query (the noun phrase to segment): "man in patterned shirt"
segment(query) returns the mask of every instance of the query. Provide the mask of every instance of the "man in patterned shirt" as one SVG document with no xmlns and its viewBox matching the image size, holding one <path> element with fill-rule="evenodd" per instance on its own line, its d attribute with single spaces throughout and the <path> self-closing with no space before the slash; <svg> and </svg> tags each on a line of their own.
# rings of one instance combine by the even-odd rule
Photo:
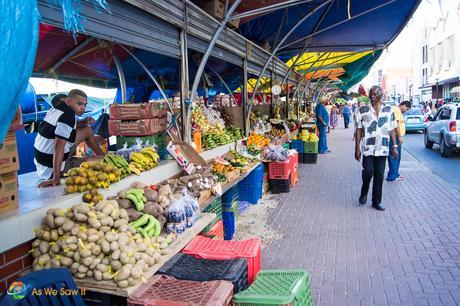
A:
<svg viewBox="0 0 460 306">
<path fill-rule="evenodd" d="M 397 144 L 390 148 L 390 138 L 395 145 L 396 143 L 396 135 L 395 131 L 397 124 L 391 106 L 384 106 L 381 101 L 383 94 L 380 86 L 373 86 L 369 92 L 369 97 L 371 101 L 371 105 L 361 106 L 356 113 L 356 128 L 357 126 L 355 145 L 355 159 L 360 162 L 362 149 L 363 163 L 362 178 L 363 182 L 359 199 L 360 206 L 366 204 L 370 183 L 373 177 L 372 207 L 380 211 L 386 210 L 381 204 L 384 173 L 386 160 L 390 152 L 396 159 L 398 155 L 398 148 Z"/>
</svg>

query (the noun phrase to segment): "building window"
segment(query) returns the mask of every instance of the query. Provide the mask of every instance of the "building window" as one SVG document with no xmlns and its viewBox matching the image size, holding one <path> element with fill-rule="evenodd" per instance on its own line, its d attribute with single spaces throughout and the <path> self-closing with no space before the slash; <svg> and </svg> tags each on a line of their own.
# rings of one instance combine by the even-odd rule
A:
<svg viewBox="0 0 460 306">
<path fill-rule="evenodd" d="M 428 83 L 428 68 L 423 68 L 422 71 L 422 85 L 427 85 Z"/>
<path fill-rule="evenodd" d="M 451 68 L 453 66 L 455 57 L 455 37 L 456 36 L 452 35 L 447 38 L 446 49 L 447 47 L 446 54 L 447 68 Z"/>
<path fill-rule="evenodd" d="M 424 64 L 428 62 L 428 50 L 426 45 L 422 47 L 422 64 Z"/>
</svg>

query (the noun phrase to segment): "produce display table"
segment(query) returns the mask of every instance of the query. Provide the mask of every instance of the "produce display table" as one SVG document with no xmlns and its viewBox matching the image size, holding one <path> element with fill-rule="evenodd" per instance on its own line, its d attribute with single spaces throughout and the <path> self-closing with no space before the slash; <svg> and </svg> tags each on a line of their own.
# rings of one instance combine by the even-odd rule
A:
<svg viewBox="0 0 460 306">
<path fill-rule="evenodd" d="M 167 255 L 163 255 L 161 261 L 150 268 L 150 270 L 144 273 L 144 278 L 147 280 L 155 274 L 158 270 L 161 267 L 170 259 L 179 252 L 197 235 L 215 218 L 215 213 L 201 213 L 200 217 L 191 228 L 189 228 L 174 241 L 167 249 L 169 253 Z M 81 289 L 86 289 L 91 291 L 114 295 L 118 296 L 127 297 L 139 287 L 143 283 L 139 283 L 138 285 L 126 288 L 119 288 L 113 281 L 97 281 L 94 279 L 75 279 L 78 287 Z"/>
</svg>

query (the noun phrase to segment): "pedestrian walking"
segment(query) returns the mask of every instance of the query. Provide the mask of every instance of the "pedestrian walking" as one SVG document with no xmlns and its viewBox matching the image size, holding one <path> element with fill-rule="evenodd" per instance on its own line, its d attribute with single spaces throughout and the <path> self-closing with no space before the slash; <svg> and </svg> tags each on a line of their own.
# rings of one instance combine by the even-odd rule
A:
<svg viewBox="0 0 460 306">
<path fill-rule="evenodd" d="M 350 123 L 351 109 L 349 105 L 347 104 L 343 107 L 342 114 L 344 121 L 344 125 L 345 129 L 348 129 L 349 123 Z"/>
<path fill-rule="evenodd" d="M 320 98 L 320 101 L 315 108 L 316 119 L 316 123 L 318 128 L 319 134 L 318 153 L 323 154 L 330 152 L 330 151 L 327 145 L 327 129 L 329 125 L 329 114 L 326 107 L 328 100 L 325 96 Z"/>
<path fill-rule="evenodd" d="M 372 104 L 358 108 L 356 115 L 356 126 L 357 124 L 355 147 L 355 160 L 361 161 L 361 147 L 363 156 L 362 163 L 362 185 L 359 200 L 360 205 L 365 205 L 367 201 L 367 196 L 371 181 L 373 178 L 372 207 L 379 211 L 384 211 L 385 209 L 381 203 L 386 160 L 390 152 L 394 157 L 398 158 L 398 146 L 396 145 L 390 148 L 390 137 L 395 144 L 396 142 L 396 128 L 397 124 L 391 106 L 384 106 L 381 101 L 383 94 L 382 90 L 380 86 L 373 86 L 368 93 Z"/>
<path fill-rule="evenodd" d="M 401 158 L 403 139 L 406 131 L 405 126 L 403 114 L 408 111 L 411 107 L 411 101 L 402 101 L 399 105 L 394 107 L 393 110 L 394 116 L 397 123 L 396 134 L 396 143 L 398 150 L 398 155 L 395 159 L 391 154 L 388 157 L 389 172 L 388 172 L 386 180 L 390 181 L 400 181 L 405 178 L 399 174 L 399 169 Z M 390 137 L 390 148 L 392 148 L 395 144 Z"/>
<path fill-rule="evenodd" d="M 330 116 L 330 125 L 332 129 L 335 129 L 337 127 L 338 123 L 338 109 L 336 105 L 332 105 Z"/>
</svg>

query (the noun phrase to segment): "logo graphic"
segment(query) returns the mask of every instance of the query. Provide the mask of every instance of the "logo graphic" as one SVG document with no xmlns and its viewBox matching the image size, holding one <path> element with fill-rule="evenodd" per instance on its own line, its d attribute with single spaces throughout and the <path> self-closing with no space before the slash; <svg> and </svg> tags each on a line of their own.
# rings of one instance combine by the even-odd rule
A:
<svg viewBox="0 0 460 306">
<path fill-rule="evenodd" d="M 14 300 L 20 300 L 24 298 L 26 296 L 28 287 L 27 286 L 27 285 L 20 281 L 14 281 L 10 286 L 7 292 L 7 294 L 12 296 Z"/>
</svg>

